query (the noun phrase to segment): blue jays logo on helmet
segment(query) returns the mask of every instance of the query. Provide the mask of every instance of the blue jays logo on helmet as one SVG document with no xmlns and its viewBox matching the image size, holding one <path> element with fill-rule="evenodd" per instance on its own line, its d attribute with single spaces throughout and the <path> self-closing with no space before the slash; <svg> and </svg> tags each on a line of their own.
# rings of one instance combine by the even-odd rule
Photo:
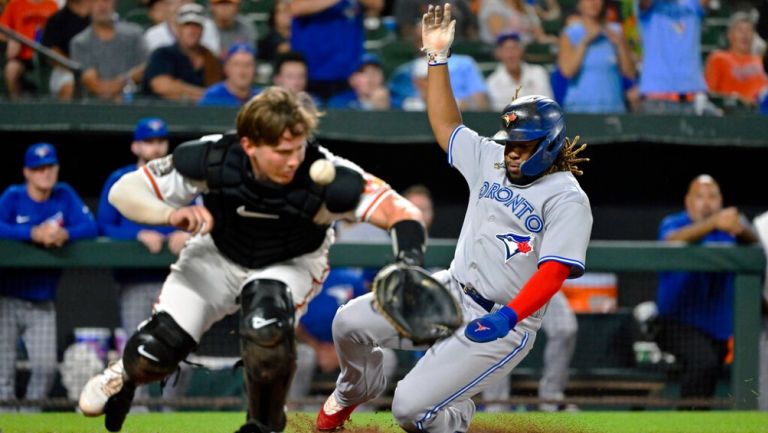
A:
<svg viewBox="0 0 768 433">
<path fill-rule="evenodd" d="M 521 235 L 511 232 L 508 233 L 496 235 L 497 238 L 502 241 L 505 247 L 505 263 L 509 261 L 513 257 L 519 253 L 527 256 L 533 249 L 532 243 L 534 238 L 533 235 Z"/>
<path fill-rule="evenodd" d="M 502 123 L 502 129 L 491 138 L 499 144 L 506 144 L 510 142 L 525 142 L 535 140 L 540 140 L 538 146 L 532 155 L 521 165 L 520 169 L 524 175 L 533 177 L 541 174 L 553 164 L 564 142 L 565 136 L 565 123 L 563 110 L 558 103 L 547 97 L 536 95 L 531 95 L 516 99 L 504 108 L 501 115 Z"/>
</svg>

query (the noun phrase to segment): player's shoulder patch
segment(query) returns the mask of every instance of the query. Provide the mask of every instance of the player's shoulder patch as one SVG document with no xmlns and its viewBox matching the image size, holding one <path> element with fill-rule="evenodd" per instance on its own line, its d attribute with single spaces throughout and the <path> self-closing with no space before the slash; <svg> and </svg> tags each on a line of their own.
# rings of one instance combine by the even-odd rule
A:
<svg viewBox="0 0 768 433">
<path fill-rule="evenodd" d="M 156 177 L 162 177 L 167 175 L 172 172 L 174 168 L 174 164 L 172 155 L 167 155 L 167 156 L 160 158 L 155 159 L 147 163 L 147 169 Z"/>
</svg>

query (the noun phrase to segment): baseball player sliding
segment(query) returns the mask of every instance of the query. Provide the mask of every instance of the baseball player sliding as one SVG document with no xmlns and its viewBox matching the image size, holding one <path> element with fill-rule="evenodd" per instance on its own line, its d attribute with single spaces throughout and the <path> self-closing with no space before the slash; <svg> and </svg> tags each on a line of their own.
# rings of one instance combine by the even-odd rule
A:
<svg viewBox="0 0 768 433">
<path fill-rule="evenodd" d="M 119 179 L 109 192 L 109 201 L 126 217 L 141 224 L 170 225 L 195 233 L 171 268 L 150 318 L 129 338 L 121 359 L 93 378 L 83 388 L 78 405 L 85 416 L 105 415 L 105 425 L 108 431 L 120 431 L 130 408 L 137 385 L 159 381 L 172 374 L 183 359 L 196 349 L 203 334 L 222 317 L 240 311 L 240 336 L 248 407 L 247 420 L 238 433 L 281 433 L 286 426 L 285 404 L 296 363 L 294 327 L 328 274 L 328 252 L 334 237 L 331 223 L 337 220 L 364 221 L 389 230 L 398 262 L 421 264 L 426 236 L 420 211 L 381 180 L 346 159 L 335 156 L 311 139 L 319 120 L 317 111 L 308 94 L 295 94 L 279 87 L 269 87 L 245 104 L 237 115 L 237 134 L 213 135 L 179 145 L 170 156 L 154 160 Z M 186 204 L 202 193 L 204 206 Z"/>
<path fill-rule="evenodd" d="M 461 303 L 465 325 L 450 337 L 436 342 L 397 386 L 392 405 L 393 416 L 406 432 L 467 432 L 476 408 L 470 398 L 508 375 L 531 349 L 550 298 L 557 292 L 565 279 L 582 276 L 592 222 L 589 200 L 576 181 L 579 148 L 565 137 L 565 120 L 560 106 L 550 99 L 534 95 L 514 100 L 502 111 L 502 129 L 492 138 L 483 137 L 464 125 L 451 90 L 447 64 L 455 26 L 448 3 L 443 7 L 430 6 L 423 18 L 423 43 L 429 65 L 427 100 L 428 117 L 439 145 L 447 152 L 448 163 L 460 171 L 469 185 L 470 199 L 453 262 L 448 270 L 435 274 L 435 278 L 448 286 Z M 415 345 L 400 338 L 395 329 L 372 308 L 370 294 L 355 299 L 338 311 L 333 323 L 333 335 L 342 367 L 335 390 L 318 414 L 317 427 L 321 430 L 336 430 L 347 420 L 356 406 L 379 395 L 385 388 L 380 347 L 408 349 Z"/>
</svg>

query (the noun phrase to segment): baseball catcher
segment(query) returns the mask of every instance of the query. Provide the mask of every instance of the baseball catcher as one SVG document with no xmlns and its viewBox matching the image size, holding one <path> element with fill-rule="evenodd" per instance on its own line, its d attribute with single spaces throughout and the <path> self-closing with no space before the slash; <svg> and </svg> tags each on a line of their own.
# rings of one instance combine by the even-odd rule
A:
<svg viewBox="0 0 768 433">
<path fill-rule="evenodd" d="M 122 177 L 111 189 L 108 200 L 128 218 L 141 223 L 171 225 L 194 233 L 165 281 L 151 317 L 140 326 L 127 342 L 122 359 L 89 381 L 81 393 L 79 407 L 86 416 L 104 415 L 108 431 L 119 431 L 130 408 L 136 385 L 162 380 L 175 371 L 177 365 L 196 349 L 204 332 L 224 316 L 240 311 L 241 350 L 248 401 L 247 421 L 239 433 L 281 433 L 286 426 L 285 401 L 296 366 L 294 327 L 311 299 L 320 289 L 329 269 L 328 252 L 334 236 L 331 224 L 334 220 L 365 221 L 390 231 L 399 257 L 409 257 L 415 251 L 422 255 L 425 239 L 421 212 L 382 181 L 349 161 L 332 154 L 310 138 L 318 123 L 318 113 L 309 96 L 270 86 L 244 105 L 237 116 L 237 133 L 209 136 L 179 145 L 169 157 L 153 160 L 145 166 Z M 201 193 L 205 206 L 184 206 Z M 319 163 L 320 170 L 310 168 L 323 159 L 334 164 Z"/>
</svg>

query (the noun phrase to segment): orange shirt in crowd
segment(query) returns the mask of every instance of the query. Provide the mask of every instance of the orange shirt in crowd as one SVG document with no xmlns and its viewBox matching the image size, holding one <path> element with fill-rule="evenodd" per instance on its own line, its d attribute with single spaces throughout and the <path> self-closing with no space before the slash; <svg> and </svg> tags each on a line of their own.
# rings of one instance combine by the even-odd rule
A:
<svg viewBox="0 0 768 433">
<path fill-rule="evenodd" d="M 710 91 L 726 95 L 737 94 L 743 98 L 755 102 L 759 91 L 768 85 L 768 76 L 763 68 L 762 60 L 759 56 L 751 54 L 739 54 L 729 51 L 716 50 L 710 55 L 707 61 L 705 72 L 705 77 Z"/>
<path fill-rule="evenodd" d="M 53 0 L 32 1 L 28 0 L 11 0 L 5 7 L 0 18 L 0 23 L 31 39 L 35 39 L 36 32 L 42 31 L 48 18 L 58 10 L 58 4 Z M 31 60 L 33 52 L 31 48 L 22 45 L 22 47 L 19 57 L 22 60 Z"/>
</svg>

